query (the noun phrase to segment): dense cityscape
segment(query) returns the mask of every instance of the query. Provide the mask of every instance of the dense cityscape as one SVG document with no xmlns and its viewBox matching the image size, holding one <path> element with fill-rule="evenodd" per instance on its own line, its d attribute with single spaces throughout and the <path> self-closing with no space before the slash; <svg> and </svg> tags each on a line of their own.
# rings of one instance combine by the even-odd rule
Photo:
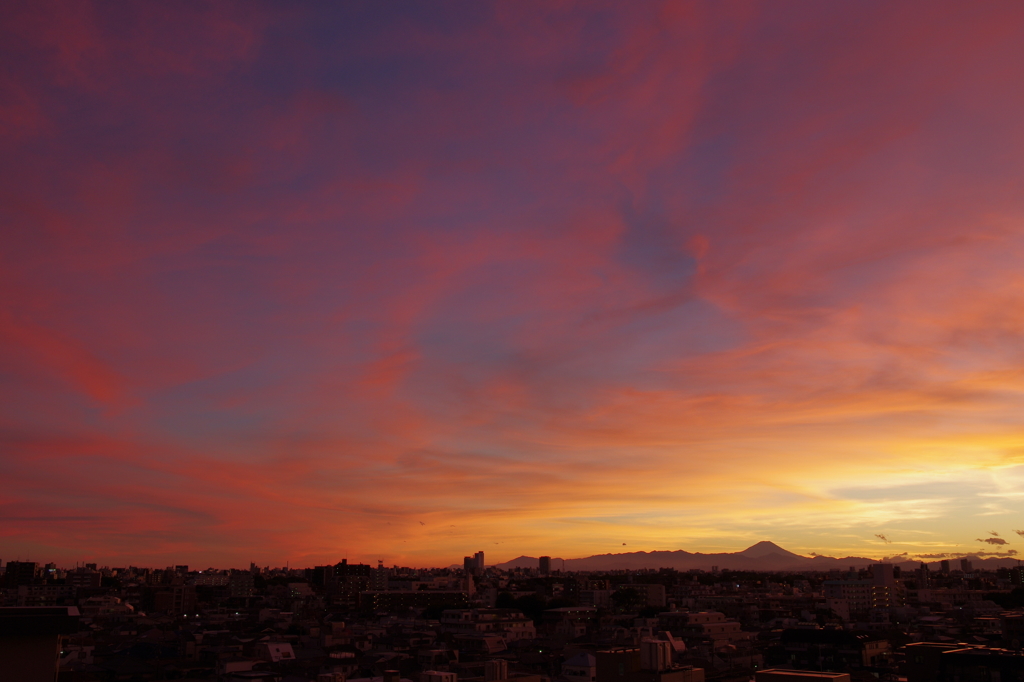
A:
<svg viewBox="0 0 1024 682">
<path fill-rule="evenodd" d="M 163 568 L 109 567 L 90 563 L 69 568 L 18 561 L 6 562 L 0 611 L 0 667 L 11 680 L 53 679 L 53 647 L 59 648 L 57 680 L 65 682 L 174 680 L 292 682 L 723 682 L 803 680 L 881 680 L 914 682 L 1022 679 L 1024 672 L 1024 569 L 1018 566 L 989 570 L 974 568 L 971 559 L 946 560 L 908 571 L 889 563 L 825 572 L 776 572 L 652 569 L 564 573 L 546 556 L 514 569 L 486 565 L 483 551 L 455 566 L 435 570 L 341 562 L 306 568 L 202 569 L 181 565 Z"/>
</svg>

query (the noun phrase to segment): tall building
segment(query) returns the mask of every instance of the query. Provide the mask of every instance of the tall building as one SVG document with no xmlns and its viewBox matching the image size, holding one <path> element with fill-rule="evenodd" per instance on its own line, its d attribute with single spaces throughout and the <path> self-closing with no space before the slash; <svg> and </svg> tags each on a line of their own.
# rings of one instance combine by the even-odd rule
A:
<svg viewBox="0 0 1024 682">
<path fill-rule="evenodd" d="M 312 576 L 312 580 L 313 584 L 323 587 L 330 587 L 335 581 L 335 567 L 332 565 L 326 565 L 324 566 L 318 566 L 313 569 Z"/>
<path fill-rule="evenodd" d="M 968 559 L 965 558 L 960 560 L 961 567 L 962 573 L 972 573 L 973 569 L 972 562 Z"/>
<path fill-rule="evenodd" d="M 373 577 L 373 590 L 378 591 L 388 591 L 388 576 L 382 560 L 378 560 L 378 566 Z"/>
<path fill-rule="evenodd" d="M 894 565 L 890 564 L 881 563 L 872 565 L 871 569 L 874 585 L 881 587 L 890 587 L 895 585 Z"/>
<path fill-rule="evenodd" d="M 1011 584 L 1019 586 L 1024 584 L 1024 568 L 1019 565 L 1010 569 L 1010 576 Z"/>
<path fill-rule="evenodd" d="M 231 597 L 249 597 L 253 596 L 254 590 L 254 573 L 246 571 L 232 571 L 229 578 L 228 584 Z"/>
<path fill-rule="evenodd" d="M 918 582 L 919 588 L 925 588 L 930 586 L 930 572 L 926 563 L 922 562 L 918 571 Z"/>
<path fill-rule="evenodd" d="M 17 587 L 23 585 L 30 585 L 35 578 L 37 565 L 33 562 L 8 561 L 4 575 L 4 582 L 7 587 Z"/>
<path fill-rule="evenodd" d="M 81 588 L 92 589 L 101 587 L 102 583 L 102 574 L 97 571 L 93 571 L 82 568 L 78 568 L 71 572 L 68 572 L 66 576 L 66 583 L 71 586 L 77 589 Z"/>
<path fill-rule="evenodd" d="M 195 612 L 196 606 L 196 590 L 194 585 L 185 585 L 180 582 L 172 585 L 160 588 L 152 594 L 153 611 L 164 612 L 175 615 L 181 615 Z"/>
<path fill-rule="evenodd" d="M 824 585 L 825 598 L 845 601 L 851 613 L 865 612 L 874 608 L 889 608 L 903 604 L 903 588 L 896 580 L 893 564 L 874 564 L 871 568 L 872 576 L 871 580 L 825 580 Z"/>
<path fill-rule="evenodd" d="M 549 556 L 541 556 L 539 559 L 539 571 L 541 575 L 548 575 L 551 569 L 550 567 L 551 559 Z"/>
<path fill-rule="evenodd" d="M 342 561 L 335 565 L 334 570 L 335 577 L 341 582 L 345 582 L 351 578 L 370 578 L 372 574 L 373 570 L 371 566 L 364 564 L 348 564 L 346 559 L 342 559 Z"/>
<path fill-rule="evenodd" d="M 464 557 L 464 569 L 467 574 L 477 576 L 482 575 L 485 567 L 484 562 L 484 551 L 480 551 L 471 556 Z"/>
</svg>

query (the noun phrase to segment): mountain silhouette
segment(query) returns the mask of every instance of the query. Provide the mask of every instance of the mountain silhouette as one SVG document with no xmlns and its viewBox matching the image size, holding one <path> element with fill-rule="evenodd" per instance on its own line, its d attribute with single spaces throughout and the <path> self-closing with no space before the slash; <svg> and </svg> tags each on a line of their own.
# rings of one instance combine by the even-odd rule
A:
<svg viewBox="0 0 1024 682">
<path fill-rule="evenodd" d="M 773 555 L 797 559 L 803 559 L 806 558 L 788 551 L 769 541 L 761 541 L 736 554 L 755 559 Z"/>
<path fill-rule="evenodd" d="M 741 551 L 730 553 L 693 553 L 682 550 L 607 554 L 571 559 L 551 558 L 551 570 L 580 571 L 602 571 L 670 568 L 683 571 L 696 569 L 708 571 L 712 569 L 750 571 L 821 571 L 859 569 L 878 563 L 877 559 L 850 556 L 838 558 L 819 555 L 805 556 L 791 552 L 770 541 L 761 541 Z M 973 555 L 968 555 L 975 565 L 989 570 L 1016 565 L 1016 560 L 1008 558 L 983 558 Z M 540 561 L 535 557 L 521 556 L 510 561 L 494 565 L 500 569 L 526 568 L 537 569 Z M 921 564 L 904 556 L 885 560 L 907 570 L 917 569 Z M 939 569 L 939 561 L 927 562 L 932 570 Z"/>
</svg>

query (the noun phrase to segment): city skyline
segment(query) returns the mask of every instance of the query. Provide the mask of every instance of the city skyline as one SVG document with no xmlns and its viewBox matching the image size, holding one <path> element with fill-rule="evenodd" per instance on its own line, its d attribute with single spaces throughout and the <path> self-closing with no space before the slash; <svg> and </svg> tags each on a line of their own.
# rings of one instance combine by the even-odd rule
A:
<svg viewBox="0 0 1024 682">
<path fill-rule="evenodd" d="M 942 555 L 1016 556 L 1024 541 L 1024 117 L 1024 4 L 655 3 L 639 5 L 454 2 L 438 7 L 418 3 L 153 5 L 43 2 L 0 8 L 0 227 L 0 560 L 210 565 L 363 563 L 445 567 L 478 550 L 503 561 L 522 555 L 576 557 L 636 551 L 736 552 L 766 539 L 800 555 L 927 558 Z"/>
<path fill-rule="evenodd" d="M 661 550 L 614 553 L 584 557 L 518 556 L 484 564 L 482 550 L 465 557 L 462 564 L 455 562 L 446 565 L 414 566 L 386 565 L 381 558 L 375 562 L 349 561 L 348 557 L 326 562 L 325 566 L 346 564 L 389 570 L 395 569 L 437 571 L 461 570 L 480 577 L 487 568 L 506 572 L 525 568 L 540 576 L 557 574 L 653 571 L 661 569 L 676 571 L 716 572 L 720 571 L 786 573 L 805 571 L 815 573 L 852 569 L 868 569 L 877 564 L 903 565 L 908 569 L 929 566 L 935 570 L 966 565 L 989 571 L 1022 566 L 1022 560 L 1014 554 L 980 552 L 940 554 L 914 558 L 904 555 L 873 557 L 854 556 L 832 557 L 813 552 L 808 555 L 795 554 L 769 541 L 761 541 L 745 549 L 734 552 L 712 553 L 688 552 L 684 550 Z M 162 569 L 164 566 L 147 566 L 131 561 L 114 564 L 100 560 L 75 560 L 71 566 L 36 558 L 16 556 L 12 558 L 0 558 L 0 577 L 4 567 L 32 565 L 42 572 L 44 567 L 62 570 Z M 322 566 L 293 565 L 286 561 L 266 563 L 250 562 L 248 568 L 243 565 L 200 565 L 176 562 L 166 565 L 170 569 L 202 573 L 208 570 L 220 572 L 241 570 L 308 571 Z"/>
</svg>

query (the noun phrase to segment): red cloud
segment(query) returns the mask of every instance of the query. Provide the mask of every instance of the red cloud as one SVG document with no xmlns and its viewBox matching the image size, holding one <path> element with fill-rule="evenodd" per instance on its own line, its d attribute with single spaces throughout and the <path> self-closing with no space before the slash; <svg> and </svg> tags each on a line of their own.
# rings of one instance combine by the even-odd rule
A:
<svg viewBox="0 0 1024 682">
<path fill-rule="evenodd" d="M 640 544 L 698 543 L 759 523 L 791 531 L 810 547 L 811 525 L 876 523 L 900 513 L 930 532 L 948 532 L 950 507 L 913 500 L 898 509 L 830 493 L 850 480 L 914 478 L 923 451 L 937 471 L 1008 465 L 1014 457 L 1007 429 L 1017 416 L 1022 298 L 1020 215 L 1022 65 L 1020 23 L 1005 7 L 934 12 L 807 5 L 791 16 L 717 4 L 502 6 L 426 22 L 412 13 L 376 23 L 350 9 L 202 6 L 105 12 L 93 4 L 43 4 L 12 9 L 0 36 L 15 58 L 1 77 L 0 131 L 0 313 L 3 530 L 17 553 L 73 560 L 85 554 L 143 562 L 240 563 L 389 556 L 398 561 L 446 564 L 498 534 L 518 551 L 590 553 L 628 524 Z M 693 538 L 663 535 L 668 527 L 693 528 Z"/>
</svg>

